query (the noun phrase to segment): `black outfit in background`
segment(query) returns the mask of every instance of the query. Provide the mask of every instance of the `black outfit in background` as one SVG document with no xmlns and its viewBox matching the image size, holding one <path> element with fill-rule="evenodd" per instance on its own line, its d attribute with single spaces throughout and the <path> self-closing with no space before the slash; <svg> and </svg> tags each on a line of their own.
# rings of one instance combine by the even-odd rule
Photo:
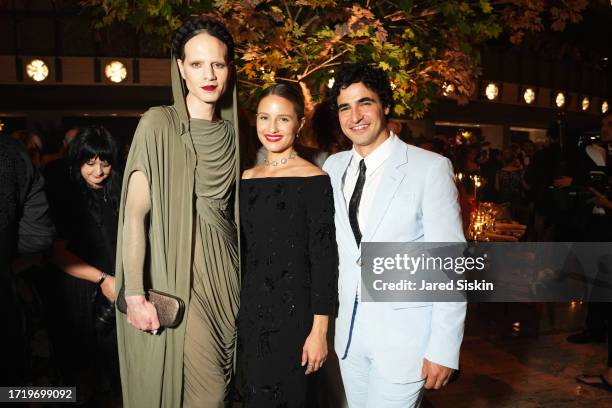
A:
<svg viewBox="0 0 612 408">
<path fill-rule="evenodd" d="M 17 254 L 25 256 L 47 250 L 52 244 L 55 232 L 48 210 L 48 204 L 43 188 L 44 182 L 39 173 L 35 170 L 27 153 L 20 143 L 0 133 L 0 318 L 3 328 L 3 345 L 0 349 L 0 359 L 2 366 L 0 373 L 0 385 L 5 386 L 23 385 L 27 382 L 28 369 L 26 342 L 23 331 L 22 312 L 19 307 L 15 289 L 15 279 L 11 265 L 13 259 Z"/>
<path fill-rule="evenodd" d="M 116 333 L 114 318 L 114 309 L 95 283 L 73 277 L 62 272 L 59 276 L 62 298 L 59 313 L 64 321 L 55 323 L 63 328 L 59 345 L 59 352 L 65 384 L 77 385 L 77 397 L 87 399 L 92 393 L 111 390 L 114 395 L 120 393 L 120 387 Z M 54 209 L 53 213 L 57 218 L 59 239 L 67 241 L 67 249 L 87 263 L 110 275 L 114 275 L 115 264 L 118 209 L 114 201 L 101 190 L 93 190 L 83 186 L 70 186 L 69 195 L 56 204 L 64 207 Z M 108 309 L 109 319 L 106 325 L 98 319 L 104 309 Z"/>
<path fill-rule="evenodd" d="M 337 253 L 334 222 L 334 208 L 331 183 L 328 176 L 242 179 L 240 197 L 243 261 L 243 281 L 238 321 L 239 359 L 245 384 L 241 387 L 245 408 L 260 407 L 308 407 L 307 397 L 309 385 L 316 374 L 304 375 L 306 367 L 301 366 L 302 348 L 312 328 L 313 315 L 333 315 L 337 300 Z"/>
<path fill-rule="evenodd" d="M 497 160 L 490 159 L 480 167 L 480 175 L 484 178 L 485 182 L 483 186 L 480 191 L 480 195 L 479 200 L 485 202 L 498 202 L 498 196 L 497 192 L 495 188 L 495 183 L 497 172 L 502 169 L 502 164 Z"/>
</svg>

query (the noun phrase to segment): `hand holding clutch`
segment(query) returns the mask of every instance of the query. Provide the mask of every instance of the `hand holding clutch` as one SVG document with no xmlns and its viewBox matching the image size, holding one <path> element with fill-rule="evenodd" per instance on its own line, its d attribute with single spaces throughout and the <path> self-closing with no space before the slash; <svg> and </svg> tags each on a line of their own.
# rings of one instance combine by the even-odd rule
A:
<svg viewBox="0 0 612 408">
<path fill-rule="evenodd" d="M 151 289 L 148 289 L 147 300 L 155 306 L 159 320 L 160 326 L 167 328 L 173 328 L 179 325 L 182 320 L 185 308 L 184 302 L 178 297 L 162 292 Z M 118 295 L 116 303 L 119 311 L 123 313 L 127 313 L 127 304 L 125 298 L 124 289 L 122 288 Z"/>
</svg>

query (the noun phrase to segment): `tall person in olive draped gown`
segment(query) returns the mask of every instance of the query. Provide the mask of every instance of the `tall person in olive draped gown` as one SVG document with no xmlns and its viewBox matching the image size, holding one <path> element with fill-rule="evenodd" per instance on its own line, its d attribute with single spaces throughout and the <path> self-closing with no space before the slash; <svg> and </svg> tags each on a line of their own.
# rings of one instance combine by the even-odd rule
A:
<svg viewBox="0 0 612 408">
<path fill-rule="evenodd" d="M 241 183 L 241 217 L 244 269 L 238 325 L 239 345 L 239 362 L 244 379 L 242 390 L 244 408 L 263 408 L 276 407 L 295 408 L 312 406 L 308 400 L 310 380 L 325 362 L 327 355 L 327 332 L 329 316 L 333 315 L 337 298 L 337 252 L 335 240 L 333 196 L 329 177 L 317 167 L 296 154 L 293 143 L 304 123 L 304 107 L 302 97 L 298 91 L 288 85 L 276 84 L 264 90 L 259 101 L 256 120 L 258 137 L 268 152 L 264 163 L 245 171 Z"/>
<path fill-rule="evenodd" d="M 118 314 L 118 336 L 124 403 L 125 407 L 223 407 L 233 368 L 233 353 L 235 346 L 235 322 L 239 298 L 239 271 L 237 225 L 238 180 L 240 176 L 237 137 L 236 91 L 233 82 L 233 41 L 226 28 L 217 21 L 207 18 L 196 18 L 186 22 L 175 34 L 171 69 L 174 105 L 151 108 L 145 113 L 138 126 L 126 165 L 118 235 L 117 287 L 125 287 L 127 315 Z M 177 328 L 161 328 L 155 308 L 144 295 L 149 287 L 179 297 L 186 303 L 185 317 Z"/>
</svg>

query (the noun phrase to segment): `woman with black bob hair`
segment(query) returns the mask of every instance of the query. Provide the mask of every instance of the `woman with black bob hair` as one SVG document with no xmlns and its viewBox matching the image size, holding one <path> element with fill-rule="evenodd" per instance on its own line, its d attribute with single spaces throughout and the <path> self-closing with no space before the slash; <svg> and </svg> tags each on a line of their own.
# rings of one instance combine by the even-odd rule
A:
<svg viewBox="0 0 612 408">
<path fill-rule="evenodd" d="M 118 211 L 122 176 L 118 145 L 109 132 L 102 126 L 89 126 L 81 129 L 70 146 L 68 154 L 70 181 L 70 205 L 61 211 L 62 216 L 57 221 L 58 239 L 54 245 L 52 262 L 65 272 L 62 278 L 63 301 L 62 314 L 65 318 L 66 331 L 62 346 L 66 348 L 64 370 L 65 384 L 77 384 L 77 399 L 84 402 L 93 397 L 95 393 L 111 391 L 111 397 L 120 397 L 120 388 L 115 323 L 114 303 L 116 295 L 114 278 Z"/>
</svg>

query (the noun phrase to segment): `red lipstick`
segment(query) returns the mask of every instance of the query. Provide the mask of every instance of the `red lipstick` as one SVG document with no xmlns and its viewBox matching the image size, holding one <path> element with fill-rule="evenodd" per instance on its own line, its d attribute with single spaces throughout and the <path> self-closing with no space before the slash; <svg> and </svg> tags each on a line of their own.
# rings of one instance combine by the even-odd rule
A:
<svg viewBox="0 0 612 408">
<path fill-rule="evenodd" d="M 202 86 L 201 89 L 203 89 L 205 91 L 211 92 L 215 90 L 218 87 L 215 85 L 205 85 L 207 86 Z"/>
<path fill-rule="evenodd" d="M 264 136 L 268 142 L 277 142 L 281 140 L 282 139 L 282 135 L 281 134 L 277 134 L 265 133 Z"/>
</svg>

